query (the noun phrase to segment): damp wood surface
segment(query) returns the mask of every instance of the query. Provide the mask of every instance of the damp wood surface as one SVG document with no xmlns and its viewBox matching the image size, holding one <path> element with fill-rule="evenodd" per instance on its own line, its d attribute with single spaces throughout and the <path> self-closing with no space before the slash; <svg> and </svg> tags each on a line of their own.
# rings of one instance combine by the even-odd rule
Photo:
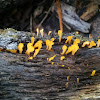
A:
<svg viewBox="0 0 100 100">
<path fill-rule="evenodd" d="M 28 57 L 24 54 L 13 54 L 5 52 L 0 52 L 0 100 L 89 100 L 99 100 L 100 98 L 100 48 L 90 48 L 92 49 L 84 48 L 80 48 L 74 56 L 70 55 L 72 54 L 65 55 L 65 59 L 62 61 L 60 61 L 61 54 L 60 56 L 62 44 L 58 45 L 54 45 L 52 49 L 55 51 L 47 51 L 45 46 L 43 46 L 41 50 L 37 56 L 32 60 L 28 61 Z M 56 55 L 55 59 L 53 60 L 54 64 L 52 66 L 51 62 L 47 62 L 47 58 L 52 57 L 50 56 Z M 93 70 L 96 70 L 96 74 L 92 77 L 91 78 L 91 74 Z M 69 76 L 69 80 L 67 82 L 67 76 Z M 79 78 L 79 83 L 77 83 L 77 78 Z M 60 66 L 62 65 L 66 65 L 64 67 Z"/>
</svg>

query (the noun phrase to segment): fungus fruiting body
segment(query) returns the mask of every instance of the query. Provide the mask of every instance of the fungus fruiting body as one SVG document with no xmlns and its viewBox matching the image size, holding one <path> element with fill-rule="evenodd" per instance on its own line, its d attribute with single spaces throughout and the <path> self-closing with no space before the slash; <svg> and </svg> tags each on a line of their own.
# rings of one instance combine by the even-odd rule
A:
<svg viewBox="0 0 100 100">
<path fill-rule="evenodd" d="M 26 53 L 29 57 L 30 55 L 30 53 L 34 51 L 34 47 L 33 46 L 29 46 L 27 49 Z"/>
<path fill-rule="evenodd" d="M 23 43 L 19 43 L 18 48 L 20 54 L 22 54 L 23 49 L 24 45 Z"/>
<path fill-rule="evenodd" d="M 31 43 L 34 44 L 34 37 L 31 37 Z"/>
<path fill-rule="evenodd" d="M 34 48 L 40 48 L 38 49 L 42 48 L 42 45 L 43 41 L 40 40 L 38 41 L 34 44 Z"/>
<path fill-rule="evenodd" d="M 79 78 L 77 78 L 77 83 L 79 83 Z"/>
<path fill-rule="evenodd" d="M 53 38 L 51 38 L 52 43 L 55 39 Z"/>
<path fill-rule="evenodd" d="M 40 49 L 35 49 L 35 53 L 34 53 L 33 57 L 37 57 L 35 56 L 39 53 Z"/>
<path fill-rule="evenodd" d="M 17 53 L 17 50 L 10 50 L 6 49 L 6 51 L 8 51 L 12 53 Z"/>
<path fill-rule="evenodd" d="M 93 70 L 91 74 L 91 76 L 94 76 L 96 72 L 96 70 Z"/>
<path fill-rule="evenodd" d="M 69 76 L 67 76 L 67 81 L 69 81 Z"/>
<path fill-rule="evenodd" d="M 85 41 L 82 46 L 83 47 L 85 47 L 87 45 L 88 46 L 90 44 L 89 41 Z"/>
<path fill-rule="evenodd" d="M 64 55 L 65 51 L 66 53 L 67 46 L 65 45 L 63 45 L 62 50 L 63 50 L 61 54 L 62 55 Z"/>
<path fill-rule="evenodd" d="M 59 42 L 61 42 L 62 34 L 62 30 L 59 30 L 58 33 L 59 38 Z"/>
<path fill-rule="evenodd" d="M 91 41 L 89 46 L 87 47 L 90 48 L 94 46 L 96 46 L 96 43 L 93 41 Z"/>
<path fill-rule="evenodd" d="M 66 88 L 68 88 L 68 82 L 65 84 Z"/>
<path fill-rule="evenodd" d="M 97 47 L 99 47 L 100 45 L 100 39 L 98 39 L 97 43 Z"/>
<path fill-rule="evenodd" d="M 70 46 L 65 54 L 67 54 L 71 52 L 72 52 L 72 55 L 74 55 L 77 51 L 79 48 L 78 44 L 75 44 Z"/>
<path fill-rule="evenodd" d="M 46 44 L 47 48 L 45 49 L 50 50 L 51 50 L 52 46 L 53 44 L 54 46 L 54 41 L 53 43 L 54 39 L 53 37 L 51 40 L 51 41 L 47 39 L 46 42 Z"/>
<path fill-rule="evenodd" d="M 71 44 L 71 39 L 72 41 L 73 36 L 68 36 L 66 41 L 64 42 L 67 43 Z"/>
<path fill-rule="evenodd" d="M 48 59 L 47 61 L 52 61 L 56 56 L 55 54 L 54 56 Z"/>
<path fill-rule="evenodd" d="M 60 58 L 61 62 L 65 57 L 66 56 L 61 56 Z"/>
<path fill-rule="evenodd" d="M 77 44 L 81 42 L 80 41 L 79 39 L 75 39 L 73 44 Z"/>
</svg>

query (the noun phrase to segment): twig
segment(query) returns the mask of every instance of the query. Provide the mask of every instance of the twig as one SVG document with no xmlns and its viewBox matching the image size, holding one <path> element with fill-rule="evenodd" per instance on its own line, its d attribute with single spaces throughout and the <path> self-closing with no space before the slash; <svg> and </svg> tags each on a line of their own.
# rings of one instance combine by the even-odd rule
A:
<svg viewBox="0 0 100 100">
<path fill-rule="evenodd" d="M 59 0 L 56 0 L 57 9 L 58 9 L 59 22 L 60 26 L 60 31 L 61 29 L 63 33 L 63 29 L 62 18 L 61 9 L 61 5 Z"/>
<path fill-rule="evenodd" d="M 52 7 L 52 5 L 51 6 L 47 12 L 45 16 L 39 24 L 38 27 L 39 28 L 45 20 L 50 12 Z M 55 2 L 51 3 L 53 4 Z"/>
</svg>

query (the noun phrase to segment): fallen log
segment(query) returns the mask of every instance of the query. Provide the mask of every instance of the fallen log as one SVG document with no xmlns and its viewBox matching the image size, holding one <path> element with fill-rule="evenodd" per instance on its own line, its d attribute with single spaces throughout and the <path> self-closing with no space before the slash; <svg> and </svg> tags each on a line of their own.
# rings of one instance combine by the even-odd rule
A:
<svg viewBox="0 0 100 100">
<path fill-rule="evenodd" d="M 79 99 L 79 100 L 86 99 L 99 99 L 100 97 L 100 48 L 90 49 L 84 48 L 77 52 L 74 56 L 70 55 L 66 55 L 66 59 L 64 61 L 60 61 L 59 59 L 62 45 L 55 45 L 53 48 L 54 52 L 47 51 L 44 46 L 43 48 L 37 56 L 37 57 L 30 61 L 27 60 L 27 56 L 23 54 L 13 54 L 4 52 L 0 52 L 0 99 L 11 100 L 16 100 L 21 99 L 19 100 L 32 99 L 37 100 L 46 99 L 50 100 L 52 99 L 56 100 L 57 99 L 63 100 L 64 99 L 74 100 Z M 51 56 L 53 55 L 55 54 L 58 56 L 54 59 L 54 63 L 52 66 L 51 62 L 47 62 L 46 58 Z M 90 75 L 93 70 L 97 70 L 95 76 L 91 77 Z M 79 78 L 79 83 L 77 83 L 77 78 Z M 66 65 L 64 66 L 66 67 L 61 67 L 62 64 Z M 67 80 L 67 76 L 69 76 L 69 80 Z"/>
</svg>

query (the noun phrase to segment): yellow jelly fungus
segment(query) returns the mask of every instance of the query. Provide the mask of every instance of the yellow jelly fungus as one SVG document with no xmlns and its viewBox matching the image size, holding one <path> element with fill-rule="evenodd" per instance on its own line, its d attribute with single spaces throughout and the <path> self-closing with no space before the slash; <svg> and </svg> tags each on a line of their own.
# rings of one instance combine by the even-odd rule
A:
<svg viewBox="0 0 100 100">
<path fill-rule="evenodd" d="M 66 41 L 64 42 L 67 43 L 71 44 L 71 39 L 72 41 L 73 36 L 68 36 Z"/>
<path fill-rule="evenodd" d="M 29 56 L 29 60 L 32 60 L 33 59 L 32 55 L 30 58 Z"/>
<path fill-rule="evenodd" d="M 54 56 L 48 59 L 48 61 L 52 61 L 56 56 L 55 54 Z"/>
<path fill-rule="evenodd" d="M 92 38 L 93 37 L 90 33 L 89 36 L 89 38 Z"/>
<path fill-rule="evenodd" d="M 77 78 L 77 83 L 79 83 L 79 78 Z"/>
<path fill-rule="evenodd" d="M 48 34 L 49 35 L 53 32 L 51 31 L 49 31 Z"/>
<path fill-rule="evenodd" d="M 61 62 L 65 57 L 66 56 L 61 56 L 60 58 Z"/>
<path fill-rule="evenodd" d="M 100 45 L 100 39 L 98 39 L 97 43 L 97 47 L 99 47 Z"/>
<path fill-rule="evenodd" d="M 31 37 L 31 43 L 34 44 L 34 37 Z"/>
<path fill-rule="evenodd" d="M 43 41 L 40 40 L 38 41 L 34 44 L 34 48 L 37 48 L 37 46 L 39 50 L 40 48 L 41 50 Z"/>
<path fill-rule="evenodd" d="M 94 46 L 96 46 L 96 43 L 93 41 L 91 41 L 89 46 L 87 47 L 90 48 Z"/>
<path fill-rule="evenodd" d="M 27 50 L 30 46 L 34 46 L 33 45 L 32 43 L 28 43 L 27 46 Z"/>
<path fill-rule="evenodd" d="M 73 45 L 72 55 L 74 55 L 77 51 L 79 48 L 79 46 L 77 45 Z"/>
<path fill-rule="evenodd" d="M 66 65 L 61 65 L 61 67 L 64 67 Z"/>
<path fill-rule="evenodd" d="M 67 81 L 69 81 L 69 76 L 67 76 Z"/>
<path fill-rule="evenodd" d="M 62 30 L 59 30 L 58 33 L 59 38 L 59 42 L 61 42 L 62 34 Z"/>
<path fill-rule="evenodd" d="M 53 38 L 51 38 L 52 43 L 55 39 Z"/>
<path fill-rule="evenodd" d="M 30 53 L 34 51 L 34 48 L 35 47 L 31 46 L 27 48 L 26 54 L 29 56 L 30 56 Z"/>
<path fill-rule="evenodd" d="M 65 84 L 66 88 L 68 88 L 68 82 Z"/>
<path fill-rule="evenodd" d="M 61 54 L 62 55 L 64 55 L 66 51 L 67 47 L 66 45 L 63 45 L 62 50 L 63 50 Z"/>
<path fill-rule="evenodd" d="M 17 53 L 17 50 L 5 50 L 8 51 L 12 53 Z"/>
<path fill-rule="evenodd" d="M 91 74 L 91 76 L 94 76 L 96 72 L 96 70 L 93 70 Z"/>
<path fill-rule="evenodd" d="M 77 44 L 81 42 L 80 41 L 79 39 L 75 39 L 73 44 Z"/>
<path fill-rule="evenodd" d="M 77 51 L 79 48 L 78 44 L 75 44 L 70 46 L 65 54 L 67 54 L 71 52 L 72 52 L 72 55 L 74 55 Z"/>
<path fill-rule="evenodd" d="M 37 57 L 35 56 L 39 53 L 40 49 L 35 49 L 35 53 L 34 53 L 33 57 Z"/>
<path fill-rule="evenodd" d="M 49 61 L 49 58 L 47 58 L 47 61 Z"/>
<path fill-rule="evenodd" d="M 88 46 L 89 45 L 89 41 L 85 41 L 82 46 L 83 47 L 85 47 L 87 45 Z"/>
<path fill-rule="evenodd" d="M 53 65 L 54 63 L 55 62 L 50 63 Z"/>
<path fill-rule="evenodd" d="M 19 43 L 18 48 L 20 54 L 22 54 L 23 49 L 24 45 L 23 43 Z"/>
<path fill-rule="evenodd" d="M 47 49 L 46 47 L 47 51 L 48 50 L 50 42 L 51 41 L 47 39 L 46 42 Z"/>
<path fill-rule="evenodd" d="M 47 39 L 46 42 L 47 49 L 46 47 L 47 50 L 51 50 L 52 46 L 53 44 L 54 46 L 54 42 Z M 52 40 L 53 40 L 53 39 L 52 38 Z"/>
<path fill-rule="evenodd" d="M 53 44 L 54 46 L 54 42 L 50 41 L 50 44 L 48 50 L 51 50 L 52 46 Z"/>
</svg>

